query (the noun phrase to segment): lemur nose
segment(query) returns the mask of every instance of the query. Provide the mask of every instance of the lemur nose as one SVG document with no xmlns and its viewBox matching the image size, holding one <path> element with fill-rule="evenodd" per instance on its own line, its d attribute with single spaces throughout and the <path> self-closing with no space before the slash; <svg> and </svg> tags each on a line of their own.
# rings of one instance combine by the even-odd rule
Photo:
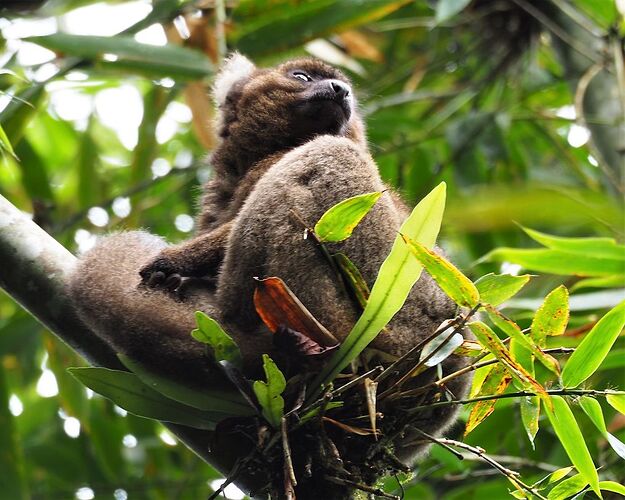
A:
<svg viewBox="0 0 625 500">
<path fill-rule="evenodd" d="M 350 87 L 345 83 L 338 80 L 330 80 L 330 85 L 336 96 L 338 98 L 344 99 L 349 95 L 350 91 Z"/>
</svg>

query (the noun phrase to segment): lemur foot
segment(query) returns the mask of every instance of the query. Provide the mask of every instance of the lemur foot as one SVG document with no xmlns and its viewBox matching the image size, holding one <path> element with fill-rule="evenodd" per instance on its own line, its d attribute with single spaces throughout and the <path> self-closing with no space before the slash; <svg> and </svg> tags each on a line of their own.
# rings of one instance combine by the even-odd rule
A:
<svg viewBox="0 0 625 500">
<path fill-rule="evenodd" d="M 174 292 L 179 288 L 183 280 L 179 267 L 175 265 L 173 261 L 166 257 L 158 257 L 152 262 L 142 268 L 139 272 L 142 278 L 142 285 L 152 288 L 159 288 L 168 291 Z"/>
</svg>

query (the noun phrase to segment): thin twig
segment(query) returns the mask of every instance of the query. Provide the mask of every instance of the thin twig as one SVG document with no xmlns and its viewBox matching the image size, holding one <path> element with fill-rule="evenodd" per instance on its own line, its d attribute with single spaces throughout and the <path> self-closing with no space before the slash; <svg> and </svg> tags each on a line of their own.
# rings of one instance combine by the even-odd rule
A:
<svg viewBox="0 0 625 500">
<path fill-rule="evenodd" d="M 285 494 L 287 497 L 294 498 L 294 493 L 293 489 L 297 484 L 292 461 L 291 451 L 288 440 L 288 431 L 286 417 L 281 417 L 281 431 L 284 460 L 284 472 Z"/>
<path fill-rule="evenodd" d="M 479 457 L 484 461 L 496 469 L 510 480 L 514 485 L 522 488 L 542 500 L 547 500 L 536 489 L 522 482 L 519 478 L 520 474 L 506 467 L 486 454 L 482 448 L 475 447 L 461 442 L 445 438 L 436 438 L 436 443 L 456 447 L 467 451 Z"/>
<path fill-rule="evenodd" d="M 412 415 L 422 410 L 446 406 L 471 404 L 477 402 L 501 399 L 540 396 L 537 393 L 529 391 L 519 391 L 511 393 L 492 395 L 487 395 L 468 399 L 460 400 L 442 401 L 418 406 L 408 411 L 408 415 Z M 625 395 L 625 391 L 603 390 L 581 389 L 568 389 L 545 390 L 548 395 L 576 396 L 596 396 L 619 395 Z"/>
</svg>

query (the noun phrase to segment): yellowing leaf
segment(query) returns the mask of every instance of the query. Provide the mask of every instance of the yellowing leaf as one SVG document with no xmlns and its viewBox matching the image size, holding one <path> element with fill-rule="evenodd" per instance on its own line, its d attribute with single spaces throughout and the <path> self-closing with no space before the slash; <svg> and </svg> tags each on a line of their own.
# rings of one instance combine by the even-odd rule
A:
<svg viewBox="0 0 625 500">
<path fill-rule="evenodd" d="M 569 318 L 568 293 L 567 288 L 562 285 L 548 294 L 543 303 L 537 311 L 531 325 L 531 336 L 537 344 L 541 347 L 545 345 L 545 340 L 547 336 L 555 336 L 562 335 L 566 329 Z"/>
<path fill-rule="evenodd" d="M 492 395 L 502 394 L 507 388 L 511 382 L 512 378 L 502 364 L 496 364 L 493 368 L 487 375 L 477 396 Z M 464 434 L 466 436 L 491 414 L 494 410 L 497 400 L 487 400 L 485 401 L 479 401 L 474 404 L 467 421 Z"/>
<path fill-rule="evenodd" d="M 469 323 L 468 326 L 482 345 L 490 350 L 492 354 L 504 364 L 512 375 L 524 385 L 528 385 L 547 405 L 550 405 L 549 396 L 541 384 L 537 382 L 531 374 L 517 362 L 513 358 L 502 342 L 492 330 L 485 324 L 479 321 Z"/>
<path fill-rule="evenodd" d="M 562 373 L 562 382 L 565 387 L 576 387 L 593 374 L 602 363 L 625 325 L 625 301 L 623 301 L 602 317 L 585 337 L 567 362 Z"/>
<path fill-rule="evenodd" d="M 375 204 L 383 192 L 373 192 L 352 197 L 342 201 L 332 207 L 325 212 L 314 227 L 314 231 L 321 242 L 336 242 L 345 240 L 350 236 L 355 228 Z"/>
<path fill-rule="evenodd" d="M 329 360 L 311 386 L 311 395 L 309 399 L 318 396 L 323 385 L 329 382 L 354 359 L 360 354 L 387 324 L 404 303 L 408 294 L 420 276 L 422 267 L 410 253 L 402 238 L 397 236 L 390 253 L 381 266 L 375 283 L 364 311 L 339 349 Z M 430 247 L 434 246 L 439 231 L 445 204 L 446 183 L 441 183 L 418 204 L 400 228 L 400 232 L 413 240 Z"/>
<path fill-rule="evenodd" d="M 613 395 L 611 394 L 606 397 L 608 403 L 614 408 L 622 414 L 625 415 L 625 395 Z"/>
<path fill-rule="evenodd" d="M 480 301 L 484 304 L 489 304 L 495 306 L 499 305 L 513 296 L 530 280 L 531 276 L 529 275 L 514 276 L 505 274 L 501 275 L 497 275 L 490 273 L 475 281 L 475 285 L 480 295 Z"/>
<path fill-rule="evenodd" d="M 581 432 L 572 412 L 564 398 L 557 396 L 552 396 L 553 410 L 545 404 L 545 410 L 554 429 L 559 439 L 571 461 L 575 466 L 586 482 L 590 485 L 594 492 L 600 496 L 598 475 L 596 469 Z"/>
<path fill-rule="evenodd" d="M 530 338 L 523 334 L 519 326 L 514 322 L 504 316 L 497 310 L 489 306 L 487 309 L 489 317 L 496 326 L 526 349 L 530 351 L 544 366 L 557 376 L 560 374 L 560 366 L 556 359 L 542 351 Z"/>
<path fill-rule="evenodd" d="M 447 260 L 418 242 L 414 242 L 409 237 L 402 235 L 402 237 L 410 250 L 446 294 L 461 306 L 472 308 L 476 306 L 480 300 L 480 296 L 474 284 Z"/>
</svg>

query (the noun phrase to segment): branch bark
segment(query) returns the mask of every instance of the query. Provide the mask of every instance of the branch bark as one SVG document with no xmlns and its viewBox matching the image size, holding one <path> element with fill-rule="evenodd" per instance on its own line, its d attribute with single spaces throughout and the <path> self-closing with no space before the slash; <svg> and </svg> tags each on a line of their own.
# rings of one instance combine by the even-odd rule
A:
<svg viewBox="0 0 625 500">
<path fill-rule="evenodd" d="M 98 337 L 84 325 L 74 312 L 66 288 L 66 280 L 78 260 L 71 253 L 38 226 L 25 214 L 0 195 L 0 283 L 0 287 L 62 341 L 67 344 L 91 364 L 114 369 L 125 369 L 110 346 Z M 200 457 L 227 476 L 234 465 L 229 459 L 234 453 L 222 454 L 208 450 L 212 433 L 169 423 L 163 423 L 177 438 Z M 240 488 L 249 491 L 259 486 L 243 472 L 236 481 Z"/>
</svg>

